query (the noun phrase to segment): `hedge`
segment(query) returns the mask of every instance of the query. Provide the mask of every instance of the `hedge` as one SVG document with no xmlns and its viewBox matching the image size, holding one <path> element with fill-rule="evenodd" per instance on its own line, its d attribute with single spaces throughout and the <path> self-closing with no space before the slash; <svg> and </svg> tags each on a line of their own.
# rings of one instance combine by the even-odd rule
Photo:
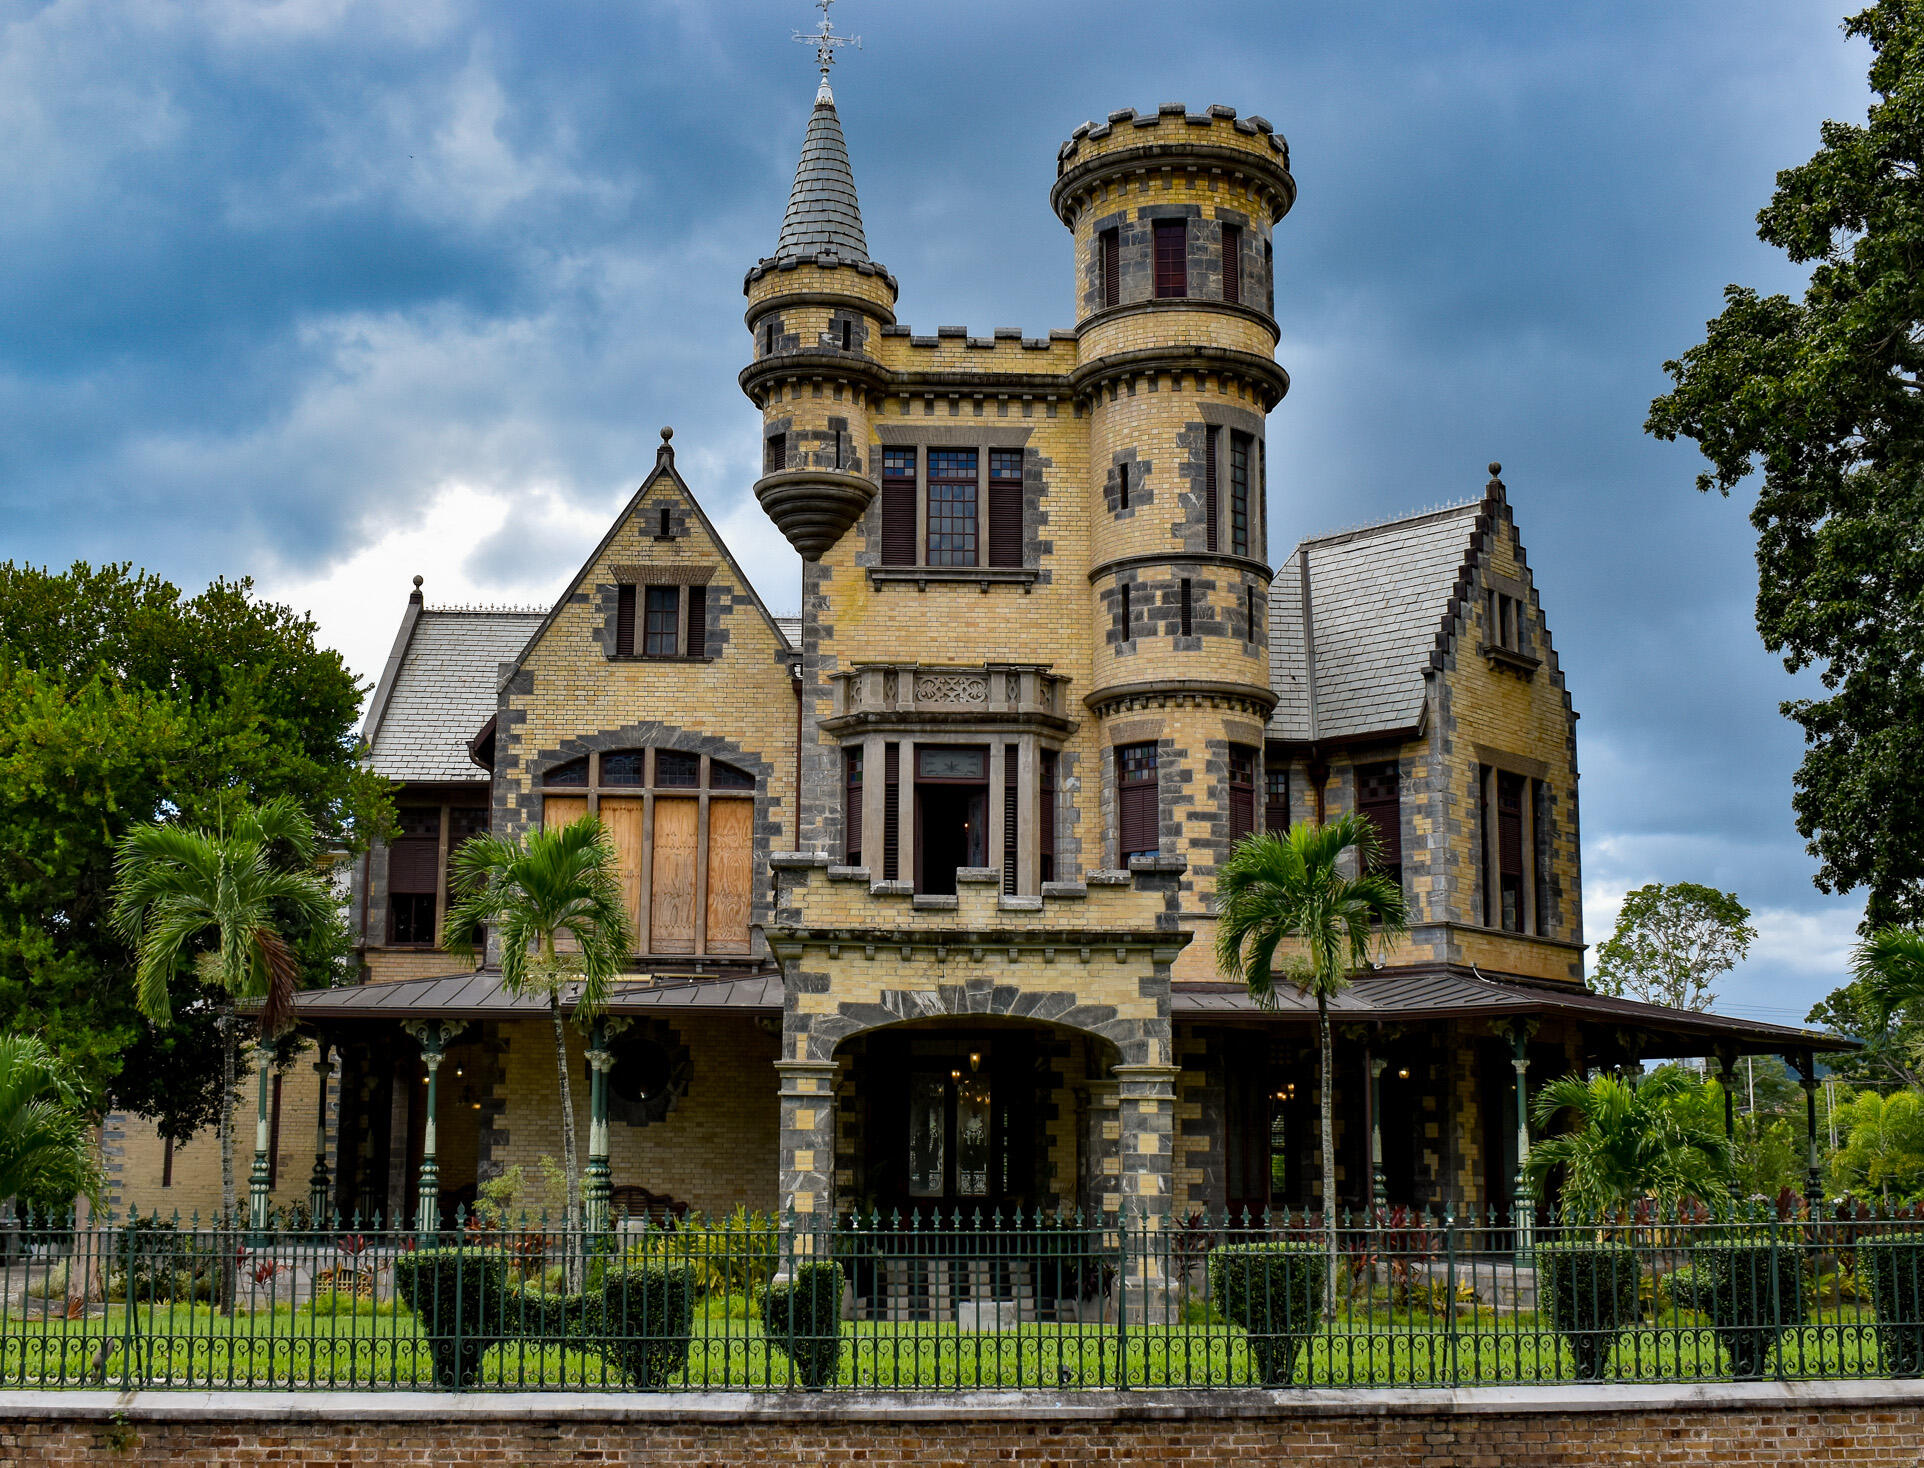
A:
<svg viewBox="0 0 1924 1468">
<path fill-rule="evenodd" d="M 1772 1235 L 1749 1231 L 1700 1244 L 1695 1252 L 1697 1306 L 1711 1316 L 1714 1329 L 1730 1355 L 1733 1377 L 1742 1380 L 1762 1377 L 1766 1359 L 1784 1327 L 1803 1321 L 1803 1250 Z"/>
<path fill-rule="evenodd" d="M 1273 1386 L 1290 1386 L 1300 1357 L 1311 1336 L 1321 1329 L 1329 1256 L 1321 1245 L 1298 1242 L 1268 1242 L 1219 1246 L 1209 1252 L 1207 1266 L 1212 1300 L 1224 1318 L 1242 1327 L 1248 1335 L 1248 1346 L 1263 1384 Z"/>
<path fill-rule="evenodd" d="M 1579 1380 L 1599 1380 L 1622 1328 L 1638 1319 L 1640 1312 L 1640 1271 L 1635 1253 L 1629 1246 L 1602 1242 L 1548 1242 L 1534 1248 L 1539 1306 L 1547 1313 L 1552 1327 L 1569 1343 Z"/>
<path fill-rule="evenodd" d="M 841 1351 L 841 1308 L 845 1277 L 840 1264 L 824 1261 L 795 1264 L 790 1281 L 770 1285 L 761 1295 L 761 1319 L 770 1347 L 786 1352 L 802 1385 L 816 1390 L 833 1380 L 838 1371 Z"/>
<path fill-rule="evenodd" d="M 396 1291 L 420 1320 L 430 1349 L 436 1384 L 451 1390 L 476 1382 L 483 1353 L 506 1335 L 507 1263 L 498 1251 L 453 1247 L 420 1249 L 398 1255 L 393 1265 Z"/>
<path fill-rule="evenodd" d="M 1869 1272 L 1877 1318 L 1876 1327 L 1882 1364 L 1893 1376 L 1905 1377 L 1924 1375 L 1924 1236 L 1916 1233 L 1895 1233 L 1867 1236 L 1858 1244 L 1860 1272 Z"/>
</svg>

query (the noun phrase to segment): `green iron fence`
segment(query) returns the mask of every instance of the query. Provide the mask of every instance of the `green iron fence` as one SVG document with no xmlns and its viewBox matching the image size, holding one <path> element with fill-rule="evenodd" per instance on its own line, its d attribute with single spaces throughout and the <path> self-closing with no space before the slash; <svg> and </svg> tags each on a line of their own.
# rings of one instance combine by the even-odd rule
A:
<svg viewBox="0 0 1924 1468">
<path fill-rule="evenodd" d="M 1762 1206 L 1730 1215 L 1641 1216 L 1540 1228 L 1521 1242 L 1500 1222 L 1390 1209 L 1337 1222 L 1296 1213 L 1228 1219 L 985 1214 L 822 1220 L 746 1215 L 585 1231 L 534 1218 L 503 1225 L 464 1217 L 437 1231 L 357 1225 L 259 1230 L 147 1216 L 19 1227 L 0 1235 L 0 1386 L 229 1389 L 886 1390 L 1346 1387 L 1886 1377 L 1924 1374 L 1924 1219 L 1856 1210 L 1813 1218 Z"/>
</svg>

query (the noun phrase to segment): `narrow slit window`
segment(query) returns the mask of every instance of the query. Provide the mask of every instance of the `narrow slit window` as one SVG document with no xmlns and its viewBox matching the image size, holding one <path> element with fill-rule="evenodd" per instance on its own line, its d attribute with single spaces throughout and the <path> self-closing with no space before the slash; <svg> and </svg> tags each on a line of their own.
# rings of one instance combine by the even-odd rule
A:
<svg viewBox="0 0 1924 1468">
<path fill-rule="evenodd" d="M 841 324 L 841 349 L 846 352 L 853 350 L 853 322 L 845 318 Z"/>
<path fill-rule="evenodd" d="M 1040 752 L 1039 765 L 1039 877 L 1042 882 L 1054 881 L 1056 876 L 1056 813 L 1058 752 L 1046 749 Z"/>
<path fill-rule="evenodd" d="M 670 510 L 666 505 L 659 509 L 657 535 L 661 538 L 672 538 L 672 526 Z"/>
<path fill-rule="evenodd" d="M 1188 577 L 1179 580 L 1179 618 L 1180 636 L 1187 637 L 1193 635 L 1193 604 L 1192 581 Z"/>
<path fill-rule="evenodd" d="M 1128 461 L 1122 461 L 1117 464 L 1118 484 L 1118 510 L 1126 510 L 1130 508 L 1130 465 Z"/>
<path fill-rule="evenodd" d="M 1230 435 L 1230 509 L 1231 553 L 1247 557 L 1250 547 L 1250 468 L 1252 435 L 1232 431 Z"/>
<path fill-rule="evenodd" d="M 1205 549 L 1212 554 L 1218 550 L 1218 481 L 1217 448 L 1218 430 L 1212 427 L 1204 427 L 1204 489 Z"/>
<path fill-rule="evenodd" d="M 1125 582 L 1120 584 L 1118 590 L 1118 626 L 1120 641 L 1130 641 L 1132 634 L 1131 585 Z"/>
<path fill-rule="evenodd" d="M 1257 602 L 1257 593 L 1255 587 L 1246 587 L 1246 641 L 1255 645 L 1259 640 L 1259 612 Z"/>
</svg>

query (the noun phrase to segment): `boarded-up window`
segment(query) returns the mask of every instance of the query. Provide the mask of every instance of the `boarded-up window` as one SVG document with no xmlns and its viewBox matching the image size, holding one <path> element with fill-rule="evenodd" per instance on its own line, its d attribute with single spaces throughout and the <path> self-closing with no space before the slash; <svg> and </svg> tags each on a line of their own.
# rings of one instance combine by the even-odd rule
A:
<svg viewBox="0 0 1924 1468">
<path fill-rule="evenodd" d="M 624 582 L 617 587 L 617 598 L 615 640 L 615 652 L 617 656 L 630 656 L 634 655 L 637 597 L 637 586 Z"/>
<path fill-rule="evenodd" d="M 624 908 L 632 924 L 638 922 L 642 914 L 641 910 L 644 833 L 644 802 L 636 798 L 618 798 L 603 796 L 599 803 L 599 817 L 617 853 L 617 875 L 623 894 Z"/>
<path fill-rule="evenodd" d="M 692 585 L 687 588 L 687 656 L 700 658 L 706 656 L 707 629 L 706 586 Z"/>
<path fill-rule="evenodd" d="M 847 865 L 859 867 L 862 858 L 863 784 L 863 749 L 858 746 L 844 750 L 844 860 Z"/>
<path fill-rule="evenodd" d="M 1113 228 L 1100 232 L 1100 257 L 1102 304 L 1106 307 L 1120 304 L 1120 265 L 1119 230 Z"/>
<path fill-rule="evenodd" d="M 978 564 L 978 452 L 974 449 L 929 449 L 928 454 L 927 563 L 932 566 L 973 566 Z"/>
<path fill-rule="evenodd" d="M 991 450 L 989 457 L 989 565 L 1001 567 L 1020 567 L 1023 563 L 1023 453 L 1019 450 Z"/>
<path fill-rule="evenodd" d="M 882 564 L 892 566 L 914 565 L 916 560 L 916 449 L 895 447 L 884 449 L 882 496 Z"/>
<path fill-rule="evenodd" d="M 646 590 L 643 652 L 649 656 L 675 656 L 679 650 L 680 588 L 673 586 L 648 586 Z"/>
<path fill-rule="evenodd" d="M 1378 857 L 1372 869 L 1401 881 L 1401 840 L 1399 768 L 1395 762 L 1358 766 L 1355 770 L 1357 811 L 1375 827 L 1380 845 Z"/>
<path fill-rule="evenodd" d="M 1187 296 L 1187 235 L 1186 220 L 1156 220 L 1154 227 L 1154 251 L 1155 293 L 1158 298 L 1179 298 Z"/>
<path fill-rule="evenodd" d="M 691 797 L 657 797 L 654 802 L 650 927 L 651 949 L 661 953 L 693 953 L 695 946 L 695 928 L 699 800 Z"/>
<path fill-rule="evenodd" d="M 1204 491 L 1205 549 L 1214 554 L 1218 549 L 1218 483 L 1217 448 L 1218 430 L 1207 426 L 1204 430 Z"/>
<path fill-rule="evenodd" d="M 1279 747 L 1272 745 L 1266 750 L 1264 764 L 1264 824 L 1267 832 L 1286 832 L 1290 824 L 1288 764 Z"/>
<path fill-rule="evenodd" d="M 1242 232 L 1241 227 L 1224 223 L 1221 227 L 1222 249 L 1222 285 L 1224 302 L 1239 304 L 1241 300 L 1241 250 Z"/>
<path fill-rule="evenodd" d="M 750 946 L 749 920 L 753 847 L 753 803 L 747 799 L 711 800 L 708 807 L 709 827 L 706 915 L 706 944 L 708 951 L 719 953 L 747 953 Z"/>
<path fill-rule="evenodd" d="M 1232 846 L 1254 831 L 1256 750 L 1252 747 L 1232 744 L 1228 749 L 1228 784 L 1227 797 L 1228 837 Z"/>
<path fill-rule="evenodd" d="M 1157 855 L 1159 851 L 1157 749 L 1153 741 L 1116 747 L 1116 766 L 1120 865 L 1126 866 L 1131 857 Z"/>
<path fill-rule="evenodd" d="M 1038 803 L 1039 821 L 1039 879 L 1044 882 L 1056 880 L 1056 814 L 1058 753 L 1052 750 L 1042 750 L 1039 759 L 1040 790 Z"/>
</svg>

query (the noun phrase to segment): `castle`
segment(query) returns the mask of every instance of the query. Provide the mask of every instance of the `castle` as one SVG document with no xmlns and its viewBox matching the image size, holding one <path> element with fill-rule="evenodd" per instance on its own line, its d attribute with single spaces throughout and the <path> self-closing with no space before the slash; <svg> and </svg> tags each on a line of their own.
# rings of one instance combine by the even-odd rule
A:
<svg viewBox="0 0 1924 1468">
<path fill-rule="evenodd" d="M 1269 414 L 1283 398 L 1272 235 L 1297 200 L 1286 141 L 1264 120 L 1222 106 L 1114 112 L 1062 144 L 1049 203 L 1073 239 L 1075 326 L 1040 336 L 903 325 L 895 276 L 869 256 L 845 140 L 825 75 L 773 253 L 747 270 L 745 394 L 763 418 L 762 507 L 804 559 L 800 619 L 771 617 L 679 472 L 667 429 L 654 468 L 551 608 L 526 615 L 433 609 L 417 583 L 366 719 L 368 762 L 399 784 L 400 835 L 358 861 L 351 900 L 364 982 L 301 996 L 314 1058 L 274 1077 L 271 1116 L 235 1142 L 258 1199 L 409 1220 L 446 1213 L 505 1167 L 561 1153 L 555 1060 L 544 1008 L 440 950 L 451 851 L 477 830 L 514 834 L 596 813 L 615 841 L 639 950 L 602 1023 L 571 1037 L 592 1197 L 830 1216 L 856 1208 L 1214 1210 L 1319 1204 L 1313 1005 L 1290 992 L 1263 1010 L 1213 964 L 1215 873 L 1240 837 L 1354 808 L 1372 819 L 1411 908 L 1411 935 L 1335 1002 L 1338 1201 L 1513 1209 L 1530 1087 L 1573 1070 L 1661 1056 L 1788 1052 L 1810 1073 L 1810 1033 L 1604 998 L 1583 985 L 1576 717 L 1497 465 L 1481 493 L 1440 509 L 1304 541 L 1279 568 L 1269 564 Z M 116 1201 L 212 1210 L 217 1158 L 199 1141 L 174 1155 L 135 1117 L 110 1120 Z"/>
</svg>

